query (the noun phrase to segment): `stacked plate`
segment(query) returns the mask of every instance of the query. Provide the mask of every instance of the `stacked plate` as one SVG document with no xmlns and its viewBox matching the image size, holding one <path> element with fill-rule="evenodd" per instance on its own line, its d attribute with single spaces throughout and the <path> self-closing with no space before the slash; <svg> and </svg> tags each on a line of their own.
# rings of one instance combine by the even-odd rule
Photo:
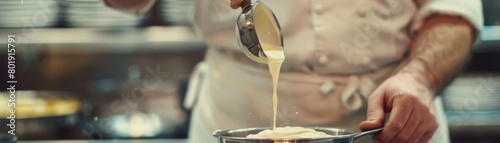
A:
<svg viewBox="0 0 500 143">
<path fill-rule="evenodd" d="M 131 27 L 138 26 L 142 22 L 143 18 L 135 15 L 129 14 L 116 10 L 110 8 L 104 5 L 103 0 L 64 0 L 63 4 L 64 10 L 63 18 L 66 23 L 68 27 Z"/>
<path fill-rule="evenodd" d="M 486 76 L 468 77 L 461 77 L 457 78 L 454 82 L 443 91 L 443 100 L 445 108 L 450 111 L 465 111 L 469 112 L 490 111 L 500 111 L 500 77 L 497 77 L 485 75 Z"/>
<path fill-rule="evenodd" d="M 167 25 L 191 25 L 193 17 L 194 7 L 194 0 L 160 0 L 160 6 L 159 6 L 162 17 L 164 21 Z"/>
<path fill-rule="evenodd" d="M 50 27 L 56 25 L 58 21 L 59 7 L 58 3 L 54 0 L 0 0 L 0 28 L 10 28 L 33 27 Z"/>
</svg>

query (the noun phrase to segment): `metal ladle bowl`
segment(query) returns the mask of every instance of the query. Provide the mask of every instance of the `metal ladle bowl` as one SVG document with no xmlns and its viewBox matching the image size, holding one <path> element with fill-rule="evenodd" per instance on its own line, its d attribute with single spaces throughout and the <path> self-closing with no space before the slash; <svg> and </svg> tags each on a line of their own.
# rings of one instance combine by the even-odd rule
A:
<svg viewBox="0 0 500 143">
<path fill-rule="evenodd" d="M 257 7 L 263 7 L 257 10 L 268 10 L 265 13 L 271 14 L 275 21 L 276 25 L 273 25 L 278 31 L 280 41 L 279 42 L 282 48 L 283 46 L 283 39 L 280 26 L 274 14 L 270 8 L 262 2 L 258 0 L 253 4 L 251 4 L 250 0 L 246 0 L 242 6 L 241 5 L 242 12 L 237 19 L 236 30 L 237 39 L 240 47 L 244 54 L 254 61 L 261 63 L 267 63 L 267 57 L 263 50 L 258 37 L 255 27 L 254 18 L 254 12 Z"/>
</svg>

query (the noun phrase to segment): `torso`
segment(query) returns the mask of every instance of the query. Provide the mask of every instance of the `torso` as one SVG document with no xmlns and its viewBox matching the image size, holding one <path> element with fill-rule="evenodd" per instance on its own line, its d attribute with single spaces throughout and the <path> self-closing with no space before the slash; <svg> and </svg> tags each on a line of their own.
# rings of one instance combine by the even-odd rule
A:
<svg viewBox="0 0 500 143">
<path fill-rule="evenodd" d="M 295 0 L 291 2 L 287 0 L 262 0 L 273 9 L 282 28 L 283 34 L 286 59 L 282 66 L 278 88 L 279 100 L 277 111 L 277 126 L 326 126 L 356 130 L 360 122 L 366 119 L 365 102 L 362 109 L 350 110 L 343 106 L 340 100 L 350 80 L 355 77 L 361 86 L 365 83 L 362 79 L 371 79 L 376 86 L 390 75 L 404 58 L 410 44 L 410 38 L 407 30 L 418 8 L 412 0 Z M 241 11 L 229 9 L 229 0 L 197 0 L 198 7 L 195 18 L 195 22 L 210 47 L 207 54 L 206 59 L 208 66 L 206 90 L 200 96 L 195 122 L 203 122 L 207 130 L 198 130 L 205 133 L 217 129 L 228 129 L 252 127 L 269 127 L 273 125 L 272 100 L 272 79 L 269 73 L 267 65 L 253 62 L 242 54 L 236 41 L 235 30 L 236 19 Z"/>
<path fill-rule="evenodd" d="M 292 72 L 313 73 L 323 75 L 360 73 L 370 71 L 398 61 L 404 57 L 410 43 L 408 27 L 417 11 L 417 5 L 411 0 L 295 0 L 291 2 L 287 0 L 261 0 L 271 7 L 280 23 L 283 32 L 285 53 L 288 58 L 283 64 L 282 72 Z M 235 35 L 235 21 L 241 10 L 232 10 L 229 6 L 229 0 L 199 0 L 196 15 L 195 22 L 211 47 L 231 50 L 239 52 L 238 46 Z M 267 68 L 265 65 L 260 68 Z"/>
</svg>

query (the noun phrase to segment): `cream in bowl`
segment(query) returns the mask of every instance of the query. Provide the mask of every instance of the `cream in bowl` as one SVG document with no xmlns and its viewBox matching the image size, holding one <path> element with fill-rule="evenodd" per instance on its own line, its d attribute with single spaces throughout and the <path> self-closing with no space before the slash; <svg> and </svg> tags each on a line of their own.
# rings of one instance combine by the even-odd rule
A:
<svg viewBox="0 0 500 143">
<path fill-rule="evenodd" d="M 326 134 L 326 133 L 309 128 L 297 127 L 279 127 L 272 130 L 268 129 L 260 132 L 256 134 L 251 134 L 246 137 L 248 138 L 261 139 L 272 138 L 276 139 L 291 138 L 314 138 L 331 137 L 331 135 Z"/>
</svg>

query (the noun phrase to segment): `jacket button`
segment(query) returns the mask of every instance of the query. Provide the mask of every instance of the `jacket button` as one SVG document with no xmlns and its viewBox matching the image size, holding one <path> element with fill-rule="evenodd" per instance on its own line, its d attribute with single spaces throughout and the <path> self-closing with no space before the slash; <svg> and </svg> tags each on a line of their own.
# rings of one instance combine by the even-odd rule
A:
<svg viewBox="0 0 500 143">
<path fill-rule="evenodd" d="M 321 85 L 320 89 L 321 93 L 325 96 L 329 94 L 334 90 L 336 86 L 334 82 L 327 82 L 329 81 L 325 82 Z"/>
<path fill-rule="evenodd" d="M 317 5 L 316 5 L 314 9 L 316 13 L 321 14 L 325 11 L 325 7 L 323 5 L 319 4 Z"/>
<path fill-rule="evenodd" d="M 327 55 L 323 55 L 319 57 L 318 62 L 320 65 L 325 66 L 329 61 L 329 60 Z"/>
<path fill-rule="evenodd" d="M 371 63 L 371 59 L 369 57 L 365 56 L 363 58 L 362 56 L 360 63 L 359 64 L 363 66 L 366 66 L 370 64 Z"/>
</svg>

